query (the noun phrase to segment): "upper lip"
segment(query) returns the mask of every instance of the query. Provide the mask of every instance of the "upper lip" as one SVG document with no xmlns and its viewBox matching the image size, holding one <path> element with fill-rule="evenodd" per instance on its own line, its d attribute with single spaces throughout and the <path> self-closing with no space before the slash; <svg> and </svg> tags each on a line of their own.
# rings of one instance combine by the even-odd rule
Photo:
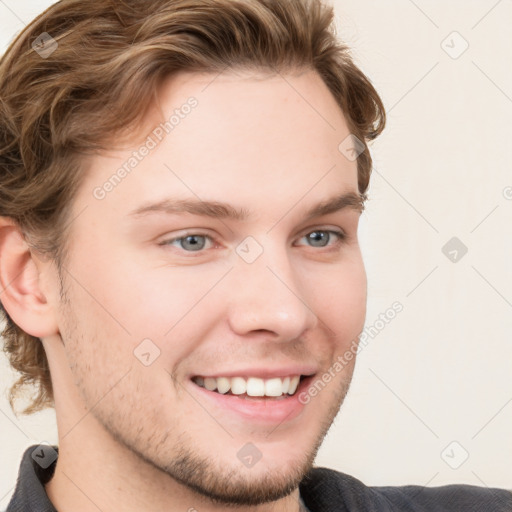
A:
<svg viewBox="0 0 512 512">
<path fill-rule="evenodd" d="M 265 379 L 275 378 L 278 377 L 283 378 L 291 376 L 302 375 L 309 376 L 317 373 L 317 368 L 310 365 L 299 366 L 295 365 L 293 366 L 284 366 L 276 368 L 271 368 L 267 367 L 263 368 L 246 368 L 234 370 L 219 371 L 214 373 L 200 373 L 192 375 L 191 378 L 200 376 L 207 378 L 232 377 L 255 377 Z"/>
</svg>

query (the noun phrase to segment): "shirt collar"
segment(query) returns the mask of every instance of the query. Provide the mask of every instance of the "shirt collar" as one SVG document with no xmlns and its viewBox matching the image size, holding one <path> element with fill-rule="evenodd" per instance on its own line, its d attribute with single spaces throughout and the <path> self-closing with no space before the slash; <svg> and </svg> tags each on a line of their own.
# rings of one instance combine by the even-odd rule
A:
<svg viewBox="0 0 512 512">
<path fill-rule="evenodd" d="M 44 445 L 31 445 L 23 454 L 15 489 L 8 506 L 6 512 L 24 511 L 37 512 L 57 512 L 48 497 L 44 486 L 52 477 L 55 469 L 56 461 L 57 446 Z M 50 464 L 45 463 L 51 459 L 52 460 Z"/>
</svg>

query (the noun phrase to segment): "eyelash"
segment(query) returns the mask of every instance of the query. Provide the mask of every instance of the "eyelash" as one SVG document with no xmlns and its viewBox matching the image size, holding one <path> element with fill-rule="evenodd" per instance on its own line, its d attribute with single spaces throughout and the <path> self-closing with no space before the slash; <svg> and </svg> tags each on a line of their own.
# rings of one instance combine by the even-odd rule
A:
<svg viewBox="0 0 512 512">
<path fill-rule="evenodd" d="M 332 234 L 338 237 L 338 241 L 336 243 L 322 247 L 317 247 L 320 249 L 324 249 L 327 247 L 333 247 L 337 248 L 347 242 L 348 237 L 345 232 L 340 230 L 319 229 L 315 229 L 311 231 L 304 234 L 301 239 L 306 237 L 311 234 L 319 232 Z M 215 242 L 215 239 L 209 235 L 195 232 L 189 232 L 177 237 L 162 241 L 159 245 L 164 246 L 170 246 L 172 243 L 183 240 L 190 236 L 204 237 L 209 239 L 213 242 Z M 192 254 L 196 253 L 199 254 L 204 253 L 207 249 L 202 249 L 195 251 L 189 251 L 182 249 L 186 253 Z M 316 247 L 310 246 L 314 248 Z"/>
</svg>

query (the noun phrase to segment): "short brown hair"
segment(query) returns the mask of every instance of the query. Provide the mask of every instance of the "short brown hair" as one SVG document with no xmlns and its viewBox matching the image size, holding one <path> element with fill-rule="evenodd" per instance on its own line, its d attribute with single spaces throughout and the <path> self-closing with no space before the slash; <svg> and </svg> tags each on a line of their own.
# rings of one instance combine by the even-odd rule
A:
<svg viewBox="0 0 512 512">
<path fill-rule="evenodd" d="M 61 0 L 35 19 L 12 43 L 0 62 L 0 215 L 15 221 L 33 249 L 54 259 L 59 268 L 65 253 L 65 230 L 70 206 L 84 174 L 84 156 L 99 150 L 112 148 L 115 138 L 141 121 L 163 79 L 180 70 L 219 73 L 228 67 L 272 72 L 296 69 L 312 69 L 319 73 L 344 113 L 350 130 L 364 145 L 364 151 L 358 158 L 358 185 L 360 194 L 366 199 L 372 163 L 366 142 L 378 136 L 385 125 L 385 112 L 381 99 L 368 79 L 353 62 L 347 47 L 336 39 L 333 9 L 315 0 Z M 14 401 L 26 385 L 35 385 L 36 393 L 23 412 L 27 414 L 53 405 L 53 391 L 46 354 L 39 339 L 28 334 L 15 324 L 2 307 L 5 316 L 4 349 L 12 365 L 21 375 L 10 389 L 9 400 L 14 411 Z M 34 46 L 42 38 L 54 45 L 54 51 L 44 55 Z"/>
</svg>

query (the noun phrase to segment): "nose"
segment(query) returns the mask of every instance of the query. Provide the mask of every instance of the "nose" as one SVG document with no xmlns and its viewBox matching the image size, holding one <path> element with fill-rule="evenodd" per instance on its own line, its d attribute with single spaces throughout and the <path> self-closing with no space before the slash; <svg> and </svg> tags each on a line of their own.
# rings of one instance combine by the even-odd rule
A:
<svg viewBox="0 0 512 512">
<path fill-rule="evenodd" d="M 318 317 L 312 307 L 308 302 L 308 297 L 301 285 L 297 269 L 293 269 L 289 257 L 282 251 L 271 251 L 267 248 L 256 261 L 249 263 L 240 258 L 236 261 L 234 270 L 230 273 L 229 310 L 229 320 L 231 328 L 234 332 L 241 336 L 256 332 L 264 332 L 268 337 L 271 332 L 275 341 L 288 341 L 299 338 L 305 331 L 313 329 L 318 324 Z"/>
</svg>

